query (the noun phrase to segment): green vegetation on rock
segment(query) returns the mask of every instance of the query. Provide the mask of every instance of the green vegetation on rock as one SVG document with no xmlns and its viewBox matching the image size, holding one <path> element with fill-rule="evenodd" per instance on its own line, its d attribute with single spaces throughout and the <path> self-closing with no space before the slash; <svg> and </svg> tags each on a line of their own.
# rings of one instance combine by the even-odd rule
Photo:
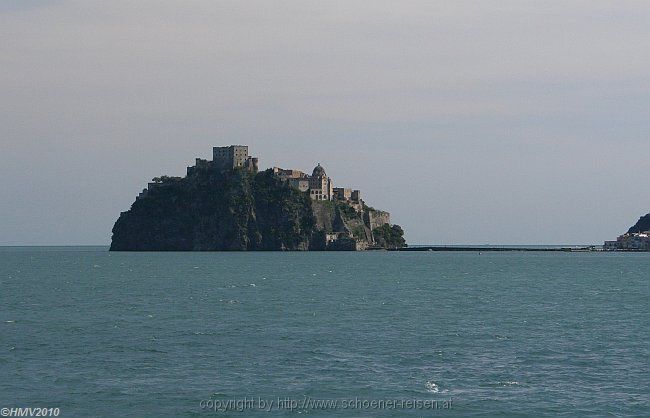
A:
<svg viewBox="0 0 650 418">
<path fill-rule="evenodd" d="M 403 237 L 404 232 L 402 228 L 398 225 L 390 225 L 386 223 L 383 225 L 374 229 L 373 232 L 373 236 L 378 246 L 392 249 L 405 247 L 406 245 L 405 239 Z"/>
<path fill-rule="evenodd" d="M 160 186 L 149 190 L 144 198 L 136 200 L 129 211 L 122 213 L 114 226 L 111 250 L 169 250 L 173 251 L 202 250 L 307 250 L 314 230 L 314 220 L 308 196 L 293 189 L 277 180 L 271 172 L 252 173 L 244 170 L 235 170 L 230 172 L 199 171 L 192 176 L 175 181 L 162 181 Z"/>
</svg>

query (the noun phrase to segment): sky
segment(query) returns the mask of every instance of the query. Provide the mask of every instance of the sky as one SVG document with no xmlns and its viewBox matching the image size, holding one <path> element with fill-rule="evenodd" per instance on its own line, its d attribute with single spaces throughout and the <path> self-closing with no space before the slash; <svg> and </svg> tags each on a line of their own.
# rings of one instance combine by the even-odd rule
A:
<svg viewBox="0 0 650 418">
<path fill-rule="evenodd" d="M 112 225 L 151 178 L 161 175 L 182 175 L 196 157 L 210 158 L 212 145 L 247 144 L 263 168 L 278 166 L 309 171 L 320 161 L 335 185 L 361 189 L 367 204 L 391 212 L 392 221 L 403 226 L 410 244 L 596 244 L 619 235 L 650 210 L 649 175 L 650 125 L 650 3 L 646 0 L 536 0 L 372 1 L 248 0 L 144 1 L 1 0 L 0 13 L 0 245 L 104 245 L 110 243 Z"/>
</svg>

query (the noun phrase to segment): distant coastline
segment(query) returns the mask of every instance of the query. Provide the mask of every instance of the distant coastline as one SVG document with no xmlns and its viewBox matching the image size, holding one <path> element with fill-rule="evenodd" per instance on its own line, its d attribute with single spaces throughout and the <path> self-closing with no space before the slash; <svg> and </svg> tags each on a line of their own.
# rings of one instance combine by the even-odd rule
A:
<svg viewBox="0 0 650 418">
<path fill-rule="evenodd" d="M 386 249 L 378 248 L 374 250 L 424 252 L 430 251 L 433 252 L 603 252 L 602 246 L 590 245 L 480 245 L 462 244 L 454 245 L 435 245 L 418 244 L 403 248 L 395 249 Z M 77 249 L 81 251 L 106 251 L 110 249 L 110 244 L 103 245 L 0 245 L 0 250 L 19 250 L 42 249 L 50 251 Z M 151 252 L 173 252 L 177 250 L 161 250 L 159 251 L 148 251 Z M 186 252 L 181 249 L 176 252 Z"/>
<path fill-rule="evenodd" d="M 426 251 L 439 252 L 525 252 L 595 252 L 602 251 L 602 247 L 590 245 L 580 246 L 564 246 L 526 245 L 523 246 L 515 245 L 428 245 L 412 245 L 408 247 L 397 249 L 391 251 L 417 251 L 422 252 Z"/>
<path fill-rule="evenodd" d="M 621 235 L 615 240 L 605 242 L 603 246 L 604 251 L 617 251 L 640 252 L 650 252 L 650 212 L 640 218 L 635 225 L 629 228 L 627 232 Z"/>
</svg>

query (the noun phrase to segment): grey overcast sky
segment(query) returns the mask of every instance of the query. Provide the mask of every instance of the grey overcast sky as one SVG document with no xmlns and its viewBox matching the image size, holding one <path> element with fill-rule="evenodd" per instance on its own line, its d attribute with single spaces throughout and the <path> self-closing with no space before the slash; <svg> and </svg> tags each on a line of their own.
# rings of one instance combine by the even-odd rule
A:
<svg viewBox="0 0 650 418">
<path fill-rule="evenodd" d="M 462 244 L 560 244 L 599 243 L 624 231 L 650 209 L 650 2 L 621 0 L 329 1 L 178 1 L 1 0 L 0 13 L 0 245 L 109 244 L 113 222 L 154 175 L 182 175 L 196 157 L 209 158 L 212 145 L 248 144 L 262 165 L 310 170 L 319 161 L 337 185 L 361 188 L 369 205 L 392 212 L 392 220 L 405 228 L 409 243 Z"/>
</svg>

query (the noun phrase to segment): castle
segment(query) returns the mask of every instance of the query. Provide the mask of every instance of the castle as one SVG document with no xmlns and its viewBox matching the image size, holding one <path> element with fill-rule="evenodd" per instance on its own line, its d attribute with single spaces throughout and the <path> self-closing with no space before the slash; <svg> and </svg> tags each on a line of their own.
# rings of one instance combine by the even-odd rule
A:
<svg viewBox="0 0 650 418">
<path fill-rule="evenodd" d="M 275 167 L 265 171 L 266 175 L 275 177 L 279 182 L 305 194 L 311 199 L 310 209 L 317 229 L 322 234 L 323 248 L 330 249 L 350 249 L 361 250 L 369 248 L 383 248 L 402 239 L 403 231 L 398 227 L 398 239 L 392 236 L 396 230 L 386 232 L 386 227 L 390 228 L 390 214 L 367 206 L 362 199 L 360 190 L 334 186 L 334 182 L 327 174 L 323 166 L 319 162 L 310 175 L 300 170 Z M 173 191 L 196 178 L 202 178 L 205 173 L 210 177 L 223 177 L 215 174 L 236 171 L 246 171 L 256 174 L 259 170 L 259 159 L 249 155 L 248 145 L 231 145 L 223 147 L 213 147 L 212 160 L 196 158 L 196 164 L 187 168 L 187 178 L 163 176 L 154 178 L 135 200 L 139 200 L 157 195 L 164 190 Z M 314 246 L 318 239 L 308 244 Z"/>
<path fill-rule="evenodd" d="M 313 170 L 311 176 L 299 170 L 273 167 L 272 171 L 278 179 L 303 192 L 308 193 L 311 199 L 317 201 L 330 201 L 335 200 L 344 201 L 360 213 L 363 209 L 364 203 L 361 197 L 361 191 L 348 188 L 334 188 L 332 179 L 328 177 L 325 170 L 319 163 Z M 223 147 L 213 147 L 213 161 L 197 158 L 195 166 L 187 167 L 187 176 L 191 175 L 197 170 L 229 170 L 241 168 L 255 172 L 259 171 L 259 159 L 248 154 L 248 146 L 242 145 L 232 145 Z M 150 183 L 150 187 L 157 187 L 155 183 Z"/>
</svg>

